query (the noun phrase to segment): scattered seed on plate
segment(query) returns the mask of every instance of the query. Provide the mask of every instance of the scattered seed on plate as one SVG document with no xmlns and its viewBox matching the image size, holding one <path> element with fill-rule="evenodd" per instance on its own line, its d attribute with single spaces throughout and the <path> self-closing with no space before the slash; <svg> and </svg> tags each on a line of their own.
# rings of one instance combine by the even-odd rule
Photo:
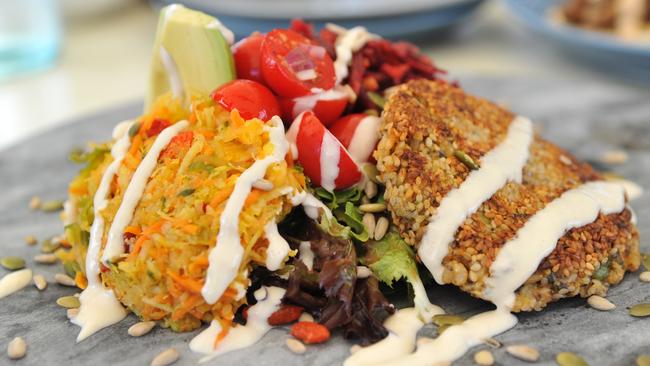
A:
<svg viewBox="0 0 650 366">
<path fill-rule="evenodd" d="M 75 287 L 76 286 L 76 282 L 69 276 L 65 274 L 61 273 L 57 273 L 54 277 L 55 281 L 59 284 L 65 286 Z"/>
<path fill-rule="evenodd" d="M 461 324 L 465 319 L 462 317 L 458 315 L 446 314 L 438 314 L 440 315 L 436 315 L 432 318 L 432 322 L 438 326 L 453 325 Z"/>
<path fill-rule="evenodd" d="M 369 199 L 370 199 L 374 198 L 378 192 L 378 188 L 376 183 L 371 180 L 370 180 L 365 184 L 364 191 L 366 195 Z"/>
<path fill-rule="evenodd" d="M 433 342 L 434 339 L 429 337 L 419 337 L 418 339 L 417 337 L 416 343 L 417 347 L 420 347 L 426 344 Z"/>
<path fill-rule="evenodd" d="M 382 212 L 386 210 L 386 205 L 383 203 L 366 203 L 368 204 L 363 204 L 359 206 L 359 209 L 363 212 L 377 213 Z"/>
<path fill-rule="evenodd" d="M 589 297 L 587 301 L 590 306 L 595 309 L 602 311 L 608 311 L 612 310 L 616 308 L 616 305 L 612 303 L 612 302 L 605 298 L 597 295 L 593 295 Z"/>
<path fill-rule="evenodd" d="M 259 180 L 254 181 L 252 185 L 255 188 L 259 189 L 263 191 L 269 191 L 273 189 L 274 187 L 273 183 L 266 179 L 257 179 Z"/>
<path fill-rule="evenodd" d="M 66 314 L 68 318 L 68 319 L 72 319 L 78 315 L 80 310 L 78 309 L 80 308 L 69 308 L 68 310 L 67 308 Z"/>
<path fill-rule="evenodd" d="M 42 264 L 52 264 L 57 263 L 58 259 L 55 254 L 48 253 L 50 254 L 44 254 L 36 255 L 33 260 L 37 263 Z"/>
<path fill-rule="evenodd" d="M 38 196 L 33 196 L 30 200 L 29 204 L 29 208 L 32 210 L 36 210 L 40 208 L 42 202 L 40 197 Z"/>
<path fill-rule="evenodd" d="M 363 348 L 363 347 L 357 344 L 356 344 L 350 347 L 350 354 L 353 354 L 357 352 Z"/>
<path fill-rule="evenodd" d="M 24 357 L 26 353 L 27 347 L 25 340 L 21 337 L 16 337 L 11 341 L 9 343 L 7 349 L 7 353 L 10 359 L 16 360 Z"/>
<path fill-rule="evenodd" d="M 641 255 L 642 261 L 643 266 L 645 267 L 646 271 L 650 271 L 650 254 L 646 253 L 642 253 Z"/>
<path fill-rule="evenodd" d="M 288 338 L 286 341 L 287 348 L 292 352 L 296 354 L 301 354 L 305 353 L 306 349 L 305 345 L 301 342 L 298 340 L 292 338 Z"/>
<path fill-rule="evenodd" d="M 390 224 L 387 218 L 385 217 L 380 217 L 377 223 L 374 231 L 374 235 L 373 235 L 375 240 L 380 240 L 384 237 L 388 230 Z"/>
<path fill-rule="evenodd" d="M 35 286 L 38 290 L 43 291 L 47 286 L 47 282 L 44 276 L 39 274 L 37 274 L 33 276 L 33 281 Z"/>
<path fill-rule="evenodd" d="M 580 355 L 570 352 L 561 352 L 556 355 L 556 361 L 559 366 L 588 366 L 588 364 Z"/>
<path fill-rule="evenodd" d="M 623 150 L 610 150 L 602 153 L 599 159 L 602 163 L 613 165 L 624 164 L 628 159 L 628 153 Z"/>
<path fill-rule="evenodd" d="M 131 336 L 135 337 L 139 337 L 144 335 L 148 333 L 155 327 L 156 323 L 153 321 L 143 321 L 133 324 L 128 330 L 128 334 Z"/>
<path fill-rule="evenodd" d="M 63 209 L 64 202 L 61 200 L 47 200 L 49 201 L 44 201 L 41 205 L 41 210 L 45 212 L 54 212 L 59 211 Z"/>
<path fill-rule="evenodd" d="M 535 362 L 539 360 L 540 356 L 539 351 L 532 347 L 525 345 L 512 345 L 506 347 L 506 351 L 512 356 L 521 360 L 531 362 Z"/>
<path fill-rule="evenodd" d="M 53 238 L 48 238 L 43 241 L 41 245 L 41 252 L 44 253 L 49 254 L 47 253 L 52 253 L 58 249 L 62 245 L 58 242 L 54 242 Z"/>
<path fill-rule="evenodd" d="M 488 338 L 483 340 L 483 343 L 491 347 L 492 348 L 497 349 L 502 347 L 502 344 L 497 340 L 493 338 Z"/>
<path fill-rule="evenodd" d="M 650 366 L 650 355 L 639 355 L 636 359 L 636 365 L 639 366 Z"/>
<path fill-rule="evenodd" d="M 490 366 L 494 364 L 494 358 L 492 354 L 489 350 L 483 350 L 476 352 L 474 355 L 474 360 L 478 365 L 483 366 Z"/>
<path fill-rule="evenodd" d="M 21 269 L 25 267 L 25 261 L 23 258 L 15 256 L 8 256 L 0 259 L 0 265 L 5 268 L 9 270 L 16 270 Z"/>
<path fill-rule="evenodd" d="M 364 227 L 369 235 L 369 239 L 373 239 L 374 237 L 374 233 L 376 225 L 376 222 L 374 214 L 370 213 L 365 213 L 362 219 L 362 224 L 363 222 Z"/>
<path fill-rule="evenodd" d="M 632 306 L 629 310 L 629 314 L 636 317 L 645 317 L 650 315 L 650 303 L 642 303 Z"/>
<path fill-rule="evenodd" d="M 362 170 L 365 176 L 369 179 L 376 183 L 379 183 L 378 178 L 377 180 L 378 175 L 378 171 L 376 165 L 374 164 L 368 163 L 364 163 L 362 166 Z"/>
<path fill-rule="evenodd" d="M 303 312 L 300 316 L 298 320 L 298 322 L 314 322 L 314 319 L 312 315 L 306 312 Z"/>
<path fill-rule="evenodd" d="M 640 281 L 645 282 L 650 282 L 650 271 L 643 271 L 639 276 Z"/>
<path fill-rule="evenodd" d="M 56 302 L 59 306 L 69 309 L 75 308 L 79 308 L 80 306 L 80 302 L 78 298 L 74 296 L 64 296 L 59 298 L 58 298 Z"/>
<path fill-rule="evenodd" d="M 151 362 L 150 366 L 165 366 L 170 365 L 174 363 L 178 360 L 180 356 L 178 352 L 175 348 L 169 348 L 156 356 Z"/>
<path fill-rule="evenodd" d="M 571 159 L 565 155 L 560 155 L 559 158 L 560 161 L 564 164 L 569 166 L 573 164 L 573 163 Z"/>
<path fill-rule="evenodd" d="M 36 244 L 37 244 L 37 240 L 35 236 L 33 235 L 27 235 L 24 239 L 26 244 L 32 246 Z"/>
<path fill-rule="evenodd" d="M 372 274 L 371 270 L 369 268 L 365 266 L 357 266 L 357 278 L 361 279 L 366 278 L 371 276 Z"/>
</svg>

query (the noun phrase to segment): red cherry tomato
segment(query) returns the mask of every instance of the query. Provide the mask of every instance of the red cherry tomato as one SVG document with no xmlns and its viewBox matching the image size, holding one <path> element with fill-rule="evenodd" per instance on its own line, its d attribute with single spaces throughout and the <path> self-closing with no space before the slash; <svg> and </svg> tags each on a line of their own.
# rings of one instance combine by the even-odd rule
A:
<svg viewBox="0 0 650 366">
<path fill-rule="evenodd" d="M 279 98 L 280 105 L 283 113 L 283 118 L 287 121 L 291 121 L 297 117 L 301 113 L 306 110 L 311 110 L 325 126 L 329 126 L 339 118 L 344 111 L 348 103 L 348 98 L 347 96 L 336 99 L 318 99 L 312 107 L 308 108 L 303 108 L 308 106 L 304 106 L 297 101 L 301 98 L 309 98 L 312 96 L 304 96 L 306 97 L 292 98 Z"/>
<path fill-rule="evenodd" d="M 297 97 L 311 94 L 313 88 L 328 90 L 335 86 L 335 73 L 332 59 L 324 48 L 316 45 L 309 39 L 291 30 L 275 29 L 266 35 L 261 46 L 262 74 L 267 85 L 278 94 L 285 97 Z"/>
<path fill-rule="evenodd" d="M 280 115 L 280 108 L 277 100 L 270 90 L 260 83 L 249 80 L 241 79 L 229 82 L 223 85 L 214 91 L 211 96 L 214 101 L 229 111 L 237 109 L 242 117 L 246 119 L 258 118 L 264 121 L 266 121 L 276 115 Z"/>
<path fill-rule="evenodd" d="M 264 83 L 261 72 L 261 45 L 265 35 L 255 32 L 248 37 L 241 40 L 232 46 L 232 50 L 236 68 L 237 76 L 240 79 L 246 79 Z"/>
<path fill-rule="evenodd" d="M 348 151 L 354 160 L 359 163 L 372 161 L 372 154 L 379 140 L 379 130 L 380 120 L 378 117 L 365 114 L 352 114 L 344 117 L 332 124 L 329 128 L 330 132 L 335 136 Z"/>
<path fill-rule="evenodd" d="M 322 186 L 327 189 L 340 189 L 349 187 L 358 182 L 361 178 L 361 174 L 358 167 L 347 151 L 325 127 L 318 119 L 312 111 L 306 111 L 292 125 L 287 135 L 289 140 L 295 143 L 298 161 L 303 167 L 305 173 L 315 185 Z M 324 142 L 327 138 L 327 143 L 335 144 L 335 148 L 338 148 L 338 166 L 321 166 L 321 160 L 325 163 L 337 161 L 326 158 L 321 159 L 321 155 L 329 152 L 323 151 Z M 325 182 L 328 178 L 322 176 L 332 173 L 330 172 L 338 170 L 337 175 L 334 179 L 333 186 L 331 186 L 331 182 Z M 329 153 L 331 153 L 331 144 L 330 149 Z"/>
</svg>

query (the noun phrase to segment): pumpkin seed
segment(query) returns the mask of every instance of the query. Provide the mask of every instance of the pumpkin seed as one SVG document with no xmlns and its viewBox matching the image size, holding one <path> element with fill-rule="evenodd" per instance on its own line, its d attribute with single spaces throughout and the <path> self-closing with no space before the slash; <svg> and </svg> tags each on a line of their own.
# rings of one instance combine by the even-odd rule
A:
<svg viewBox="0 0 650 366">
<path fill-rule="evenodd" d="M 50 200 L 42 203 L 41 208 L 42 211 L 47 212 L 54 212 L 59 211 L 63 209 L 64 201 L 62 200 Z"/>
<path fill-rule="evenodd" d="M 14 360 L 23 358 L 25 355 L 27 346 L 25 340 L 21 337 L 15 337 L 8 345 L 7 349 L 7 353 L 9 358 Z"/>
<path fill-rule="evenodd" d="M 43 291 L 47 286 L 47 282 L 44 276 L 39 274 L 37 274 L 33 276 L 33 281 L 35 286 L 39 291 Z"/>
<path fill-rule="evenodd" d="M 588 364 L 582 357 L 577 354 L 570 352 L 561 352 L 556 355 L 556 361 L 558 365 L 563 366 L 588 366 Z"/>
<path fill-rule="evenodd" d="M 524 361 L 534 362 L 539 361 L 540 355 L 538 350 L 532 347 L 525 345 L 512 345 L 505 348 L 507 352 L 514 357 Z"/>
<path fill-rule="evenodd" d="M 23 258 L 15 256 L 8 256 L 0 259 L 0 265 L 9 270 L 16 270 L 21 269 L 25 267 L 25 261 Z"/>
<path fill-rule="evenodd" d="M 156 356 L 151 362 L 150 366 L 164 366 L 171 365 L 179 359 L 179 355 L 178 351 L 174 348 L 169 348 Z"/>
<path fill-rule="evenodd" d="M 462 317 L 458 315 L 444 314 L 438 314 L 440 315 L 436 315 L 432 318 L 432 322 L 438 326 L 453 325 L 461 324 L 465 319 Z"/>
<path fill-rule="evenodd" d="M 374 231 L 374 235 L 373 235 L 375 240 L 380 240 L 384 237 L 388 230 L 390 224 L 387 218 L 385 217 L 380 217 L 377 223 Z"/>
<path fill-rule="evenodd" d="M 453 155 L 471 170 L 474 170 L 479 169 L 479 165 L 467 154 L 464 152 L 460 150 L 456 150 Z"/>
<path fill-rule="evenodd" d="M 28 245 L 32 246 L 36 244 L 37 244 L 37 240 L 35 236 L 33 235 L 29 235 L 25 237 L 25 243 Z"/>
<path fill-rule="evenodd" d="M 377 168 L 375 164 L 368 163 L 364 163 L 362 166 L 362 170 L 365 176 L 369 179 L 376 183 L 379 183 L 378 178 L 378 172 Z"/>
<path fill-rule="evenodd" d="M 650 271 L 643 271 L 639 276 L 640 281 L 645 282 L 650 282 Z"/>
<path fill-rule="evenodd" d="M 58 259 L 56 255 L 49 253 L 51 254 L 43 254 L 37 255 L 34 257 L 34 261 L 39 264 L 52 264 L 57 263 Z"/>
<path fill-rule="evenodd" d="M 41 206 L 41 200 L 39 196 L 33 196 L 30 201 L 29 204 L 29 208 L 32 210 L 36 210 L 40 208 Z"/>
<path fill-rule="evenodd" d="M 128 330 L 128 334 L 131 336 L 135 337 L 139 337 L 144 335 L 148 333 L 155 327 L 156 323 L 152 321 L 145 321 L 143 322 L 139 322 L 131 326 Z"/>
<path fill-rule="evenodd" d="M 65 274 L 60 273 L 56 273 L 54 277 L 55 281 L 59 284 L 64 286 L 75 287 L 76 283 L 74 279 L 73 279 L 69 276 Z"/>
<path fill-rule="evenodd" d="M 60 242 L 53 240 L 55 238 L 53 237 L 44 240 L 41 245 L 41 252 L 44 253 L 52 253 L 59 249 L 61 245 Z"/>
<path fill-rule="evenodd" d="M 186 197 L 191 195 L 197 190 L 193 188 L 187 188 L 189 189 L 185 189 L 178 193 L 178 195 L 182 197 Z"/>
<path fill-rule="evenodd" d="M 69 261 L 64 263 L 64 270 L 66 274 L 72 278 L 76 278 L 76 273 L 80 271 L 81 270 L 79 264 L 75 261 Z"/>
<path fill-rule="evenodd" d="M 305 345 L 301 342 L 298 340 L 292 338 L 288 338 L 286 341 L 287 348 L 292 352 L 296 354 L 301 354 L 305 353 L 306 349 Z"/>
<path fill-rule="evenodd" d="M 57 299 L 56 302 L 59 306 L 69 309 L 78 308 L 80 307 L 80 303 L 79 299 L 75 296 L 65 296 Z"/>
<path fill-rule="evenodd" d="M 376 225 L 376 222 L 374 214 L 370 213 L 365 213 L 362 219 L 362 222 L 366 231 L 369 235 L 369 239 L 373 239 L 374 237 L 374 233 Z"/>
<path fill-rule="evenodd" d="M 377 213 L 382 212 L 386 210 L 386 204 L 382 203 L 369 203 L 367 204 L 363 204 L 359 206 L 359 208 L 362 212 L 366 212 Z"/>
<path fill-rule="evenodd" d="M 379 113 L 374 109 L 367 109 L 363 111 L 363 113 L 368 115 L 375 116 L 379 117 Z"/>
<path fill-rule="evenodd" d="M 600 280 L 604 280 L 608 277 L 610 260 L 608 259 L 606 262 L 601 264 L 598 269 L 594 272 L 593 277 L 595 279 Z"/>
<path fill-rule="evenodd" d="M 589 297 L 587 301 L 590 306 L 595 309 L 602 311 L 608 311 L 612 310 L 616 308 L 616 305 L 611 302 L 607 299 L 597 295 L 593 295 Z"/>
<path fill-rule="evenodd" d="M 636 317 L 645 317 L 650 315 L 650 303 L 643 303 L 635 305 L 629 309 L 629 314 Z"/>
<path fill-rule="evenodd" d="M 385 101 L 384 97 L 377 93 L 373 92 L 367 92 L 367 96 L 375 105 L 381 109 L 383 109 L 385 105 L 386 101 Z"/>
<path fill-rule="evenodd" d="M 650 366 L 650 355 L 639 355 L 636 359 L 636 365 L 639 366 Z"/>
<path fill-rule="evenodd" d="M 133 137 L 138 133 L 141 126 L 141 124 L 140 122 L 136 122 L 131 125 L 128 131 L 128 136 L 132 138 Z"/>
<path fill-rule="evenodd" d="M 491 352 L 487 350 L 481 350 L 474 354 L 474 360 L 478 365 L 483 366 L 490 366 L 494 364 L 494 358 Z"/>
<path fill-rule="evenodd" d="M 365 184 L 364 191 L 367 197 L 371 199 L 376 196 L 378 192 L 378 188 L 376 183 L 371 180 L 370 180 Z"/>
<path fill-rule="evenodd" d="M 646 253 L 643 253 L 642 256 L 642 261 L 643 265 L 647 271 L 650 271 L 650 254 Z"/>
</svg>

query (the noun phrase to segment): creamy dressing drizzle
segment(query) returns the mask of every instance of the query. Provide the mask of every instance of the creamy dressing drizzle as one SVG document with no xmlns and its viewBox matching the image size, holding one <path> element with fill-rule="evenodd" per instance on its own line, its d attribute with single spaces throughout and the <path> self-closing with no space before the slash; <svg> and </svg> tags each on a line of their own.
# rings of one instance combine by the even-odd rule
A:
<svg viewBox="0 0 650 366">
<path fill-rule="evenodd" d="M 168 76 L 168 80 L 173 96 L 180 99 L 184 98 L 184 89 L 182 79 L 175 62 L 173 58 L 165 48 L 162 44 L 159 49 L 159 56 L 162 64 L 166 71 Z"/>
<path fill-rule="evenodd" d="M 638 184 L 632 181 L 626 179 L 620 178 L 610 179 L 609 181 L 620 184 L 624 189 L 629 201 L 635 200 L 642 196 L 644 191 L 642 187 Z"/>
<path fill-rule="evenodd" d="M 290 127 L 286 133 L 286 138 L 288 142 L 289 140 L 292 157 L 293 160 L 297 160 L 299 154 L 296 143 L 297 140 L 297 136 L 301 126 L 303 114 L 305 112 L 301 112 L 293 121 Z"/>
<path fill-rule="evenodd" d="M 348 75 L 348 67 L 352 60 L 353 53 L 358 51 L 369 41 L 380 37 L 368 32 L 365 27 L 358 26 L 347 30 L 343 28 L 339 27 L 334 28 L 330 26 L 329 28 L 334 30 L 338 35 L 335 45 L 336 59 L 334 62 L 334 66 L 337 84 L 340 84 Z"/>
<path fill-rule="evenodd" d="M 299 260 L 303 262 L 307 268 L 312 271 L 314 262 L 315 254 L 311 249 L 311 245 L 309 241 L 301 241 L 299 247 Z"/>
<path fill-rule="evenodd" d="M 327 131 L 324 132 L 321 146 L 320 163 L 321 187 L 332 193 L 336 187 L 335 181 L 339 173 L 340 152 L 342 147 L 340 143 L 332 134 Z"/>
<path fill-rule="evenodd" d="M 209 264 L 205 283 L 202 289 L 202 294 L 207 303 L 214 304 L 220 297 L 237 275 L 244 253 L 239 232 L 239 217 L 245 201 L 252 189 L 252 185 L 256 180 L 264 178 L 268 167 L 283 160 L 289 149 L 289 143 L 285 137 L 283 123 L 276 115 L 263 127 L 268 133 L 270 142 L 274 145 L 272 154 L 256 161 L 240 175 L 221 215 L 220 220 L 220 227 L 215 246 L 209 253 Z"/>
<path fill-rule="evenodd" d="M 287 241 L 279 234 L 277 225 L 275 221 L 271 220 L 265 227 L 265 235 L 268 242 L 266 264 L 267 269 L 271 271 L 275 271 L 279 269 L 286 257 L 288 256 L 291 249 Z"/>
<path fill-rule="evenodd" d="M 320 217 L 321 211 L 322 209 L 322 213 L 328 220 L 333 218 L 333 215 L 331 211 L 326 205 L 313 195 L 305 191 L 304 191 L 290 197 L 290 200 L 294 207 L 295 206 L 302 205 L 304 211 L 307 216 L 313 220 L 318 220 Z"/>
<path fill-rule="evenodd" d="M 358 164 L 366 162 L 373 152 L 379 138 L 379 127 L 381 121 L 379 117 L 369 115 L 361 120 L 355 130 L 348 147 L 348 151 L 353 160 Z"/>
<path fill-rule="evenodd" d="M 104 287 L 100 279 L 99 259 L 105 224 L 100 212 L 107 207 L 111 184 L 130 146 L 130 138 L 127 132 L 133 122 L 131 121 L 126 124 L 121 123 L 116 126 L 113 133 L 113 137 L 118 139 L 110 150 L 113 160 L 103 173 L 99 186 L 93 198 L 94 219 L 90 230 L 89 243 L 85 264 L 85 271 L 88 282 L 88 286 L 81 294 L 79 299 L 81 304 L 78 315 L 70 320 L 82 328 L 77 338 L 77 343 L 96 332 L 121 320 L 126 316 L 127 312 L 116 298 L 113 291 Z"/>
<path fill-rule="evenodd" d="M 314 109 L 318 101 L 325 101 L 341 99 L 347 99 L 349 96 L 347 92 L 343 89 L 338 86 L 334 88 L 329 90 L 323 91 L 319 91 L 315 93 L 293 99 L 294 102 L 293 111 L 292 110 L 293 115 L 298 115 L 303 112 Z"/>
<path fill-rule="evenodd" d="M 173 125 L 166 128 L 159 134 L 148 152 L 137 167 L 127 188 L 119 208 L 118 209 L 108 233 L 107 243 L 102 256 L 102 262 L 108 263 L 114 258 L 124 253 L 123 238 L 124 230 L 132 219 L 134 211 L 144 191 L 146 184 L 156 165 L 159 156 L 162 150 L 168 145 L 172 138 L 189 125 L 187 121 L 183 120 L 178 122 Z"/>
<path fill-rule="evenodd" d="M 214 345 L 216 337 L 221 331 L 221 327 L 219 321 L 213 320 L 210 326 L 195 337 L 190 343 L 190 349 L 195 352 L 201 353 L 207 355 L 199 361 L 203 363 L 225 353 L 251 346 L 264 336 L 271 328 L 267 321 L 270 315 L 277 310 L 285 293 L 284 289 L 277 287 L 264 287 L 255 292 L 255 297 L 259 301 L 248 309 L 248 315 L 246 325 L 237 325 L 230 329 L 228 333 L 215 350 Z"/>
<path fill-rule="evenodd" d="M 455 233 L 465 220 L 479 208 L 481 204 L 487 200 L 509 181 L 521 182 L 522 171 L 529 156 L 529 148 L 533 135 L 532 122 L 526 118 L 518 116 L 511 122 L 505 139 L 481 158 L 481 164 L 480 168 L 471 172 L 460 186 L 450 191 L 443 199 L 434 215 L 430 220 L 418 251 L 419 256 L 439 284 L 443 284 L 442 275 L 443 271 L 442 260 L 447 255 L 449 244 L 453 242 Z"/>
<path fill-rule="evenodd" d="M 32 280 L 32 271 L 29 269 L 22 269 L 8 274 L 3 277 L 0 281 L 0 299 L 7 296 L 12 294 L 22 289 L 28 285 Z"/>
</svg>

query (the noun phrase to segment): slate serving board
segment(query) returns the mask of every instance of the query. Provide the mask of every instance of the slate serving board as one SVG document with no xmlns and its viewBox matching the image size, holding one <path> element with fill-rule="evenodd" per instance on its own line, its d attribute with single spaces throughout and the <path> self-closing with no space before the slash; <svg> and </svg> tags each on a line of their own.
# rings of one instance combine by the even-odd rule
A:
<svg viewBox="0 0 650 366">
<path fill-rule="evenodd" d="M 127 337 L 127 328 L 137 320 L 132 316 L 114 326 L 100 332 L 79 344 L 74 344 L 79 328 L 69 323 L 64 310 L 55 304 L 56 298 L 76 292 L 53 283 L 53 274 L 62 271 L 59 266 L 36 265 L 31 259 L 38 251 L 37 247 L 27 247 L 23 238 L 31 233 L 40 239 L 62 232 L 57 214 L 33 213 L 27 207 L 31 196 L 38 195 L 46 199 L 64 199 L 67 183 L 79 168 L 66 160 L 68 151 L 89 141 L 107 140 L 115 123 L 137 115 L 142 108 L 138 102 L 85 118 L 26 140 L 0 152 L 0 255 L 20 255 L 28 259 L 28 266 L 49 279 L 50 286 L 41 293 L 31 286 L 0 301 L 0 364 L 11 364 L 4 351 L 8 342 L 15 336 L 23 336 L 28 344 L 28 355 L 11 365 L 146 365 L 159 352 L 173 345 L 182 353 L 178 365 L 194 365 L 200 356 L 190 353 L 187 344 L 195 333 L 178 334 L 158 328 L 144 338 Z M 615 148 L 627 149 L 630 160 L 613 170 L 646 187 L 650 187 L 650 91 L 591 81 L 461 78 L 461 82 L 468 90 L 505 104 L 517 112 L 528 116 L 541 125 L 543 135 L 585 159 L 593 159 L 603 151 Z M 496 338 L 506 344 L 525 343 L 533 345 L 541 351 L 540 364 L 551 365 L 557 352 L 572 351 L 580 353 L 593 365 L 632 365 L 637 354 L 650 352 L 650 319 L 636 319 L 628 315 L 626 308 L 639 302 L 650 302 L 650 284 L 641 284 L 637 274 L 628 274 L 622 284 L 610 290 L 609 297 L 619 307 L 611 312 L 600 312 L 587 307 L 584 299 L 569 299 L 552 305 L 542 312 L 519 315 L 520 321 L 516 328 Z M 306 354 L 299 356 L 290 353 L 284 345 L 288 330 L 282 327 L 273 330 L 252 348 L 225 355 L 212 361 L 209 365 L 339 365 L 348 355 L 350 344 L 337 335 L 326 345 L 310 346 Z M 471 298 L 450 286 L 434 286 L 430 291 L 430 298 L 451 313 L 469 315 L 489 308 L 485 303 Z M 643 250 L 650 250 L 644 243 L 650 234 L 650 195 L 644 195 L 632 204 L 638 216 Z M 509 357 L 503 349 L 493 351 L 498 364 L 507 365 L 527 364 Z M 473 365 L 472 351 L 455 364 Z M 8 273 L 0 268 L 0 277 Z"/>
</svg>

